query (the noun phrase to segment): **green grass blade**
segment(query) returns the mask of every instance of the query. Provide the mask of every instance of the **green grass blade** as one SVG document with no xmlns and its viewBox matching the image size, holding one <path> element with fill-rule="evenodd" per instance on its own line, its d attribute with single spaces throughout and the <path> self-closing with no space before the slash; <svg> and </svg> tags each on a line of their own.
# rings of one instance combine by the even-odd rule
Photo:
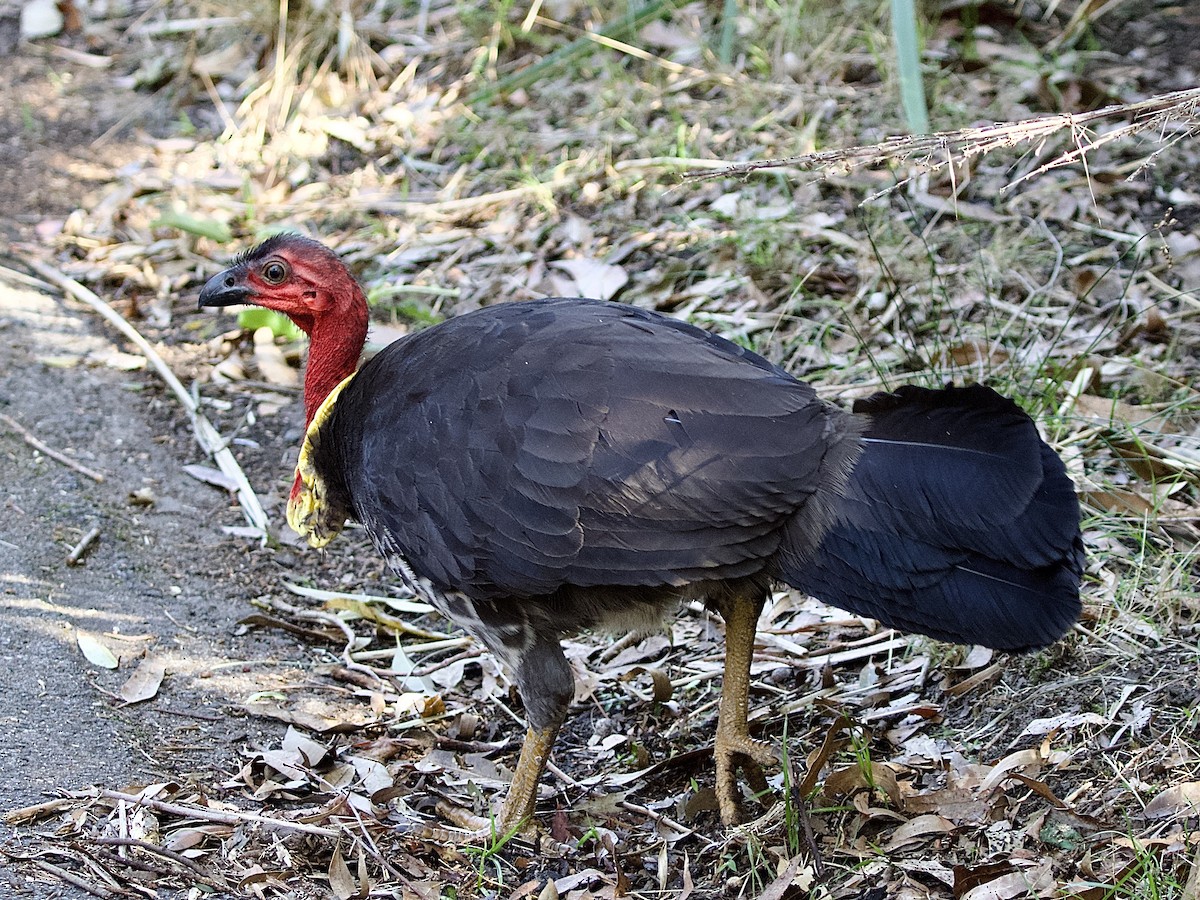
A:
<svg viewBox="0 0 1200 900">
<path fill-rule="evenodd" d="M 901 89 L 902 104 L 909 129 L 913 134 L 924 134 L 929 132 L 929 118 L 920 67 L 920 49 L 914 0 L 891 0 L 892 19 Z"/>
<path fill-rule="evenodd" d="M 732 62 L 734 38 L 736 33 L 738 9 L 738 0 L 725 0 L 721 16 L 720 35 L 718 50 L 718 59 L 722 64 L 727 66 Z"/>
</svg>

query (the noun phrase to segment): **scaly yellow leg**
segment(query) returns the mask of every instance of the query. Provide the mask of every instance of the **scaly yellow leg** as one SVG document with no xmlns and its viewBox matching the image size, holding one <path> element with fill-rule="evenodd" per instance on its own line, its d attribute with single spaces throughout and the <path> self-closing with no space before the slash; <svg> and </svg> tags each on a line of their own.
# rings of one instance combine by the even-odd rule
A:
<svg viewBox="0 0 1200 900">
<path fill-rule="evenodd" d="M 768 787 L 761 767 L 778 765 L 776 755 L 766 743 L 754 740 L 749 736 L 747 720 L 751 661 L 758 617 L 763 603 L 743 598 L 719 603 L 718 609 L 726 623 L 725 666 L 714 751 L 716 766 L 716 791 L 722 822 L 729 827 L 741 821 L 740 795 L 736 774 L 739 767 L 743 769 L 752 790 L 759 794 L 766 794 Z"/>
<path fill-rule="evenodd" d="M 546 767 L 550 752 L 559 730 L 559 725 L 555 724 L 539 730 L 530 728 L 527 733 L 497 825 L 500 834 L 507 834 L 531 822 L 534 815 L 539 781 Z"/>
<path fill-rule="evenodd" d="M 553 725 L 540 730 L 530 728 L 527 732 L 509 790 L 493 829 L 493 821 L 473 814 L 445 801 L 438 802 L 436 809 L 442 818 L 476 834 L 480 838 L 489 839 L 493 836 L 502 837 L 517 832 L 531 830 L 540 778 L 545 769 L 559 726 Z"/>
</svg>

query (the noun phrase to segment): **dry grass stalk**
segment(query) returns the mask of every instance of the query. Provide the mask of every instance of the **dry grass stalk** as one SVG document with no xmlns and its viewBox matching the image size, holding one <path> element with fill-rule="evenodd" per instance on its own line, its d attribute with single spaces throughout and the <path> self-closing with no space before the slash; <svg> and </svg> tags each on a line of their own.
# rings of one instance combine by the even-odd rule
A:
<svg viewBox="0 0 1200 900">
<path fill-rule="evenodd" d="M 744 178 L 762 169 L 793 168 L 837 174 L 890 162 L 913 161 L 925 172 L 936 172 L 987 153 L 1024 144 L 1036 144 L 1039 152 L 1044 143 L 1064 131 L 1069 131 L 1074 147 L 1008 185 L 1008 189 L 1047 171 L 1081 159 L 1086 163 L 1086 154 L 1108 143 L 1154 129 L 1165 135 L 1174 122 L 1183 125 L 1167 142 L 1167 146 L 1200 130 L 1200 87 L 1161 95 L 1133 103 L 1113 105 L 1089 112 L 1041 116 L 1030 119 L 917 136 L 900 135 L 875 144 L 733 164 L 716 169 L 694 170 L 682 174 L 686 182 L 735 176 Z M 1097 136 L 1090 130 L 1097 123 L 1126 117 L 1130 121 Z M 1133 177 L 1161 151 L 1161 147 L 1128 177 Z"/>
</svg>

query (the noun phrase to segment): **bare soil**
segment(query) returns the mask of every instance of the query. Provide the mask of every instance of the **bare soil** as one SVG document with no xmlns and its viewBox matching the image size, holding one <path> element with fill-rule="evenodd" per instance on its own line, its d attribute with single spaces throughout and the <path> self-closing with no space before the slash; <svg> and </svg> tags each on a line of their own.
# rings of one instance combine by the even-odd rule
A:
<svg viewBox="0 0 1200 900">
<path fill-rule="evenodd" d="M 86 317 L 46 296 L 0 281 L 0 410 L 46 443 L 106 476 L 99 484 L 34 450 L 8 428 L 0 426 L 0 619 L 0 687 L 6 699 L 0 721 L 0 808 L 8 810 L 91 785 L 136 787 L 160 781 L 220 782 L 237 772 L 241 750 L 277 740 L 281 725 L 245 715 L 240 705 L 251 693 L 292 681 L 305 648 L 275 633 L 238 628 L 247 612 L 245 582 L 258 579 L 264 562 L 239 539 L 224 538 L 217 524 L 237 524 L 238 516 L 223 493 L 183 475 L 181 464 L 198 460 L 199 450 L 178 432 L 173 410 L 139 374 L 131 377 L 83 362 L 62 368 L 70 354 L 106 349 L 111 343 Z M 168 675 L 153 702 L 129 707 L 116 696 L 133 665 L 112 672 L 90 664 L 76 643 L 79 630 L 104 637 L 132 664 L 144 653 L 165 661 Z M 79 566 L 67 565 L 68 552 L 94 524 L 101 528 L 101 537 Z M 34 896 L 62 896 L 10 872 L 5 877 L 15 896 L 32 887 Z M 130 492 L 149 488 L 156 499 L 150 507 L 130 503 Z"/>
<path fill-rule="evenodd" d="M 119 346 L 92 315 L 0 274 L 0 411 L 49 447 L 104 475 L 102 484 L 42 454 L 0 419 L 0 693 L 0 809 L 9 810 L 92 785 L 133 788 L 160 781 L 221 782 L 238 771 L 242 750 L 279 739 L 281 724 L 245 715 L 240 705 L 251 693 L 293 681 L 305 647 L 279 634 L 242 628 L 237 622 L 250 611 L 243 600 L 258 581 L 274 580 L 275 567 L 243 539 L 226 537 L 218 526 L 240 523 L 226 493 L 186 476 L 181 465 L 202 460 L 181 413 L 150 378 L 97 363 Z M 0 238 L 28 238 L 37 222 L 65 215 L 82 203 L 91 183 L 107 181 L 134 139 L 119 119 L 147 101 L 113 87 L 111 74 L 53 62 L 19 53 L 0 67 Z M 13 870 L 14 856 L 0 856 L 0 895 L 37 898 L 87 895 L 25 865 Z M 129 707 L 116 695 L 140 656 L 161 656 L 168 672 L 157 698 Z M 78 646 L 79 631 L 97 635 L 121 652 L 122 666 L 115 672 L 90 664 Z M 101 536 L 78 566 L 67 565 L 69 552 L 94 525 Z M 5 852 L 20 855 L 27 832 L 0 827 Z M 150 490 L 151 505 L 131 501 L 131 492 Z M 112 139 L 95 143 L 116 124 Z"/>
</svg>

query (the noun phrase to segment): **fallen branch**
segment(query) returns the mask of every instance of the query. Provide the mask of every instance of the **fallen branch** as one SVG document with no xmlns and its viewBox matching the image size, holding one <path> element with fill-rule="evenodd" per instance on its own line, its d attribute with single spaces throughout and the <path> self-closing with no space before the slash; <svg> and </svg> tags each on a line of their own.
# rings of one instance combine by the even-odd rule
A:
<svg viewBox="0 0 1200 900">
<path fill-rule="evenodd" d="M 379 683 L 387 683 L 385 677 L 378 670 L 354 661 L 351 656 L 351 651 L 358 641 L 358 637 L 350 626 L 334 614 L 318 610 L 309 610 L 275 599 L 274 604 L 285 611 L 300 618 L 329 625 L 340 630 L 346 639 L 341 656 L 343 665 L 347 670 L 359 673 Z"/>
<path fill-rule="evenodd" d="M 30 259 L 25 262 L 43 278 L 92 309 L 136 345 L 188 412 L 197 442 L 223 472 L 236 483 L 238 500 L 248 524 L 260 533 L 260 539 L 265 543 L 267 536 L 267 517 L 255 492 L 221 435 L 199 408 L 197 403 L 154 348 L 130 323 L 99 296 L 72 278 L 35 259 Z"/>
<path fill-rule="evenodd" d="M 177 804 L 113 790 L 94 789 L 74 792 L 67 796 L 79 800 L 110 800 L 148 808 L 155 811 L 211 823 L 235 826 L 245 824 L 257 824 L 269 830 L 298 832 L 328 838 L 337 838 L 343 835 L 342 830 L 286 820 L 245 812 L 223 812 L 196 805 Z"/>
<path fill-rule="evenodd" d="M 99 836 L 92 839 L 93 843 L 100 845 L 135 848 L 171 861 L 183 867 L 193 873 L 202 882 L 221 888 L 226 886 L 222 883 L 214 883 L 213 876 L 197 863 L 182 854 L 143 840 L 132 838 L 109 836 Z"/>
<path fill-rule="evenodd" d="M 32 859 L 32 864 L 67 883 L 91 895 L 102 898 L 111 898 L 121 896 L 116 891 L 94 884 L 79 876 L 57 865 L 38 859 Z"/>
<path fill-rule="evenodd" d="M 17 826 L 31 823 L 46 816 L 75 805 L 75 801 L 70 798 L 58 798 L 37 804 L 8 811 L 3 815 L 2 820 L 6 825 Z"/>
<path fill-rule="evenodd" d="M 434 607 L 423 602 L 359 593 L 351 593 L 343 591 L 333 591 L 310 588 L 295 584 L 282 579 L 283 586 L 290 592 L 309 599 L 324 601 L 343 599 L 359 601 L 366 603 L 383 603 L 396 610 L 421 614 L 434 611 Z M 446 635 L 437 635 L 437 637 L 446 637 Z"/>
<path fill-rule="evenodd" d="M 21 436 L 24 441 L 36 450 L 73 470 L 85 475 L 98 483 L 103 483 L 106 476 L 79 463 L 62 453 L 51 448 L 45 444 L 23 426 L 8 415 L 0 413 L 0 420 L 11 430 Z"/>
</svg>

